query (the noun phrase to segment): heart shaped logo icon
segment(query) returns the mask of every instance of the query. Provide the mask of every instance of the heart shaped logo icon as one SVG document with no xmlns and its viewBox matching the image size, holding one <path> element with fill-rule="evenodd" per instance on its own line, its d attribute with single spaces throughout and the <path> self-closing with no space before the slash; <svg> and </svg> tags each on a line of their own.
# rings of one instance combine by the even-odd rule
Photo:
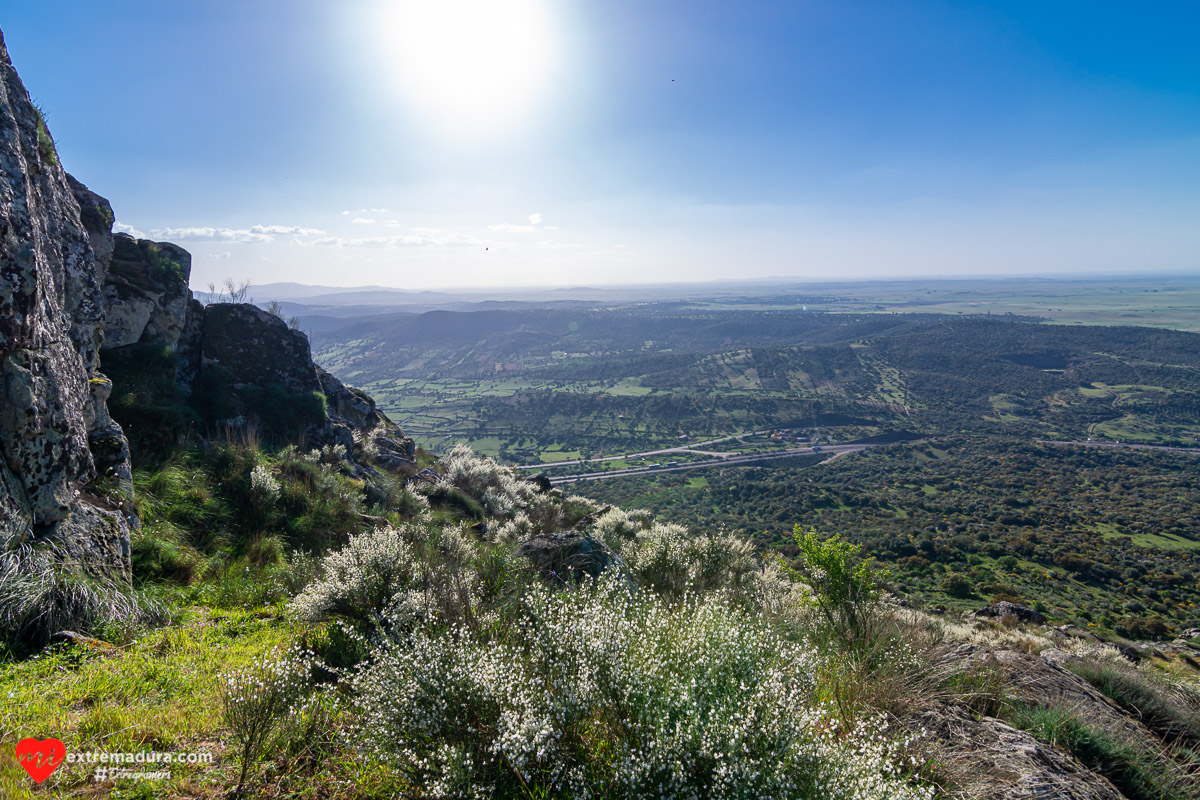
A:
<svg viewBox="0 0 1200 800">
<path fill-rule="evenodd" d="M 40 783 L 50 776 L 66 758 L 66 749 L 63 743 L 57 739 L 50 739 L 40 740 L 32 738 L 24 738 L 17 743 L 15 753 L 18 761 L 35 782 Z"/>
</svg>

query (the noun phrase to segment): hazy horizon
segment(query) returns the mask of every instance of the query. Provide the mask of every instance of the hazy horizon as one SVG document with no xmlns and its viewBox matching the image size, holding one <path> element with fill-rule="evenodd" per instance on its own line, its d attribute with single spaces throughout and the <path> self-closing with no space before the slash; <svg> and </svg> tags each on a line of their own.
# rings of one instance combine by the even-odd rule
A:
<svg viewBox="0 0 1200 800">
<path fill-rule="evenodd" d="M 1200 9 L 1170 2 L 1133 14 L 1121 3 L 836 3 L 555 3 L 545 0 L 407 2 L 376 0 L 179 4 L 48 0 L 36 4 L 4 2 L 0 23 L 18 72 L 47 117 L 65 168 L 113 203 L 120 231 L 178 243 L 194 253 L 194 286 L 233 277 L 273 282 L 439 289 L 695 283 L 718 280 L 822 281 L 1181 274 L 1200 268 L 1200 54 L 1190 40 Z"/>
</svg>

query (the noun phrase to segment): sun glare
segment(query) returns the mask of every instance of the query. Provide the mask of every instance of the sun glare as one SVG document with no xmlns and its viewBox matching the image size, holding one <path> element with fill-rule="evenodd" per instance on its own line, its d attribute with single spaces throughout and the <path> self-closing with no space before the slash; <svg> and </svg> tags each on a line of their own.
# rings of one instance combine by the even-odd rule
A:
<svg viewBox="0 0 1200 800">
<path fill-rule="evenodd" d="M 389 58 L 398 72 L 398 82 L 406 101 L 420 119 L 446 134 L 475 138 L 510 131 L 528 122 L 534 106 L 548 85 L 553 63 L 554 41 L 549 0 L 395 0 L 388 2 L 380 32 Z"/>
</svg>

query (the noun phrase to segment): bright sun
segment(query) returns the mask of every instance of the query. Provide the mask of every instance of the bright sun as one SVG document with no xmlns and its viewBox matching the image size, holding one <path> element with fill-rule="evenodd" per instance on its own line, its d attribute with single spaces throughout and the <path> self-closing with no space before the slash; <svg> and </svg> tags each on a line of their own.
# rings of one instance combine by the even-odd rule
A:
<svg viewBox="0 0 1200 800">
<path fill-rule="evenodd" d="M 381 31 L 390 58 L 394 61 L 405 97 L 420 117 L 448 135 L 478 137 L 510 131 L 528 120 L 533 105 L 548 84 L 554 60 L 550 0 L 387 0 Z"/>
</svg>

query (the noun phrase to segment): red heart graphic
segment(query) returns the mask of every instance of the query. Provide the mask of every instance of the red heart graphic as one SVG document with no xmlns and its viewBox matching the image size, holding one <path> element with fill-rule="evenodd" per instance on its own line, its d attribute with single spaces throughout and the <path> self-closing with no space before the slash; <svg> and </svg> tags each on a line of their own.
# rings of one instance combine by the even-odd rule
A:
<svg viewBox="0 0 1200 800">
<path fill-rule="evenodd" d="M 17 743 L 15 752 L 18 761 L 35 782 L 40 783 L 50 776 L 66 758 L 66 750 L 64 745 L 59 739 L 52 739 L 40 740 L 32 738 L 25 738 Z"/>
</svg>

